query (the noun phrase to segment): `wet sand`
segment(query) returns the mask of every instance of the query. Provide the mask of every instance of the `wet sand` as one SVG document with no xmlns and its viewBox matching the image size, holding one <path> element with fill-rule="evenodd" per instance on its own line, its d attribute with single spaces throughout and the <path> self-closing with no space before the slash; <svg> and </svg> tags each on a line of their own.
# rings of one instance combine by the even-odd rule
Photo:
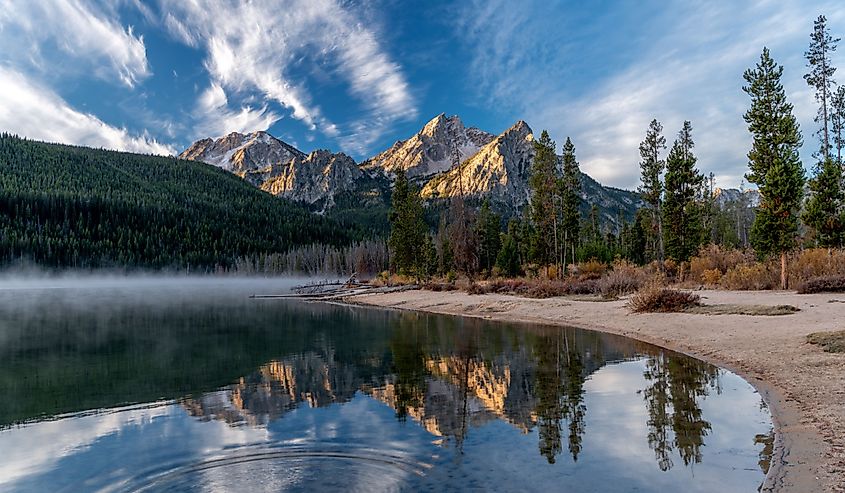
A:
<svg viewBox="0 0 845 493">
<path fill-rule="evenodd" d="M 560 298 L 537 300 L 497 294 L 471 295 L 461 292 L 407 291 L 383 294 L 366 294 L 345 298 L 346 302 L 392 308 L 477 317 L 486 319 L 572 326 L 618 334 L 688 354 L 730 370 L 746 378 L 764 397 L 772 412 L 775 428 L 774 458 L 763 491 L 788 492 L 845 492 L 845 354 L 832 354 L 806 342 L 806 335 L 813 332 L 845 329 L 845 294 L 799 295 L 793 292 L 700 291 L 704 304 L 781 305 L 786 304 L 798 307 L 801 311 L 790 315 L 772 316 L 680 314 L 630 314 L 622 300 L 608 302 L 582 301 Z"/>
</svg>

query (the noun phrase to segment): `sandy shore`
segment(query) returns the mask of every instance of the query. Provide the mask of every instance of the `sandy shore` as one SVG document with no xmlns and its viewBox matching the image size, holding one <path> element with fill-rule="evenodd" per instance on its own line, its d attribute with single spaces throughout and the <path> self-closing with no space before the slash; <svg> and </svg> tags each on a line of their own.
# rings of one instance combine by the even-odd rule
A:
<svg viewBox="0 0 845 493">
<path fill-rule="evenodd" d="M 348 298 L 349 302 L 386 307 L 505 320 L 573 326 L 619 334 L 689 354 L 740 374 L 758 389 L 769 405 L 775 422 L 775 453 L 764 491 L 791 492 L 845 492 L 845 354 L 824 353 L 819 347 L 806 343 L 806 335 L 812 332 L 845 329 L 845 294 L 798 295 L 793 292 L 752 292 L 700 291 L 705 304 L 794 305 L 802 310 L 798 313 L 774 317 L 768 316 L 679 314 L 629 314 L 624 300 L 609 302 L 576 301 L 563 298 L 536 300 L 503 295 L 470 295 L 460 292 L 405 291 L 394 293 L 361 295 Z"/>
</svg>

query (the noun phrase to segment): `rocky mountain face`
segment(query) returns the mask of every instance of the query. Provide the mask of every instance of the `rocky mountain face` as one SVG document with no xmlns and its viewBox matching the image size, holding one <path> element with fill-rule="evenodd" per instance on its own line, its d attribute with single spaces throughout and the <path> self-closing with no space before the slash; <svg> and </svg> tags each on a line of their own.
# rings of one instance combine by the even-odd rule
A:
<svg viewBox="0 0 845 493">
<path fill-rule="evenodd" d="M 334 205 L 334 196 L 336 192 L 353 188 L 363 176 L 364 172 L 352 158 L 342 153 L 334 153 L 324 150 L 317 150 L 303 157 L 298 156 L 285 163 L 273 164 L 265 168 L 252 170 L 246 173 L 244 178 L 269 193 L 313 206 L 319 206 L 322 211 Z"/>
<path fill-rule="evenodd" d="M 183 159 L 206 162 L 232 172 L 241 176 L 246 172 L 279 163 L 285 163 L 295 158 L 305 158 L 305 153 L 263 131 L 259 131 L 246 135 L 234 132 L 217 139 L 208 138 L 197 141 L 178 156 Z"/>
<path fill-rule="evenodd" d="M 743 202 L 749 206 L 754 207 L 759 206 L 760 199 L 760 195 L 758 191 L 753 189 L 745 190 L 731 188 L 731 189 L 716 188 L 714 191 L 714 195 L 717 205 L 724 207 L 729 204 Z"/>
<path fill-rule="evenodd" d="M 345 154 L 319 150 L 306 154 L 263 131 L 247 134 L 232 133 L 217 139 L 202 139 L 180 154 L 180 158 L 204 161 L 230 171 L 269 193 L 305 204 L 317 212 L 356 210 L 365 211 L 368 216 L 381 217 L 389 202 L 390 179 L 400 169 L 421 186 L 423 197 L 434 201 L 462 195 L 472 200 L 490 199 L 497 209 L 507 214 L 515 213 L 530 203 L 529 175 L 534 151 L 532 129 L 523 121 L 518 122 L 498 136 L 464 125 L 459 117 L 440 114 L 409 139 L 397 142 L 388 149 L 359 164 Z M 588 176 L 582 174 L 582 205 L 585 212 L 596 204 L 606 222 L 617 223 L 620 214 L 629 221 L 642 202 L 636 193 L 603 186 Z M 461 165 L 453 166 L 455 149 Z"/>
<path fill-rule="evenodd" d="M 494 202 L 511 204 L 515 208 L 520 208 L 529 201 L 528 177 L 534 153 L 532 129 L 523 121 L 519 121 L 458 166 L 436 176 L 426 183 L 422 190 L 423 198 L 447 198 L 462 195 L 474 198 L 488 197 Z"/>
<path fill-rule="evenodd" d="M 494 139 L 493 135 L 473 127 L 466 128 L 458 116 L 448 117 L 441 113 L 425 125 L 417 134 L 406 140 L 397 142 L 388 149 L 364 162 L 362 166 L 366 168 L 379 168 L 389 173 L 394 173 L 403 169 L 409 178 L 423 180 L 452 169 L 456 146 L 460 163 L 476 154 L 480 149 Z"/>
</svg>

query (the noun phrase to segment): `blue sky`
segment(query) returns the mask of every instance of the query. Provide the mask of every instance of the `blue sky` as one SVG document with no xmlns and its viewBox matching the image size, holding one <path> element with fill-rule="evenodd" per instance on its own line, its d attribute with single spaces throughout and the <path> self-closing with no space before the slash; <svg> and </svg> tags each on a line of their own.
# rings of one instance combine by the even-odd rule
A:
<svg viewBox="0 0 845 493">
<path fill-rule="evenodd" d="M 805 167 L 812 168 L 811 153 L 816 149 L 813 93 L 804 81 L 806 49 L 815 16 L 827 14 L 832 34 L 845 37 L 845 10 L 835 1 L 622 1 L 568 2 L 485 0 L 406 2 L 395 0 L 304 0 L 240 2 L 215 0 L 0 0 L 0 129 L 37 139 L 160 154 L 178 153 L 198 138 L 264 129 L 305 151 L 326 147 L 361 160 L 416 132 L 425 122 L 441 112 L 460 115 L 464 122 L 497 134 L 522 118 L 537 132 L 546 127 L 557 142 L 572 137 L 583 170 L 605 184 L 633 189 L 639 176 L 637 147 L 651 118 L 660 119 L 670 142 L 686 118 L 692 121 L 701 170 L 715 173 L 718 187 L 740 185 L 750 142 L 742 116 L 749 102 L 742 90 L 742 72 L 755 63 L 764 44 L 785 67 L 784 84 L 803 129 Z M 845 47 L 833 57 L 845 78 Z"/>
</svg>

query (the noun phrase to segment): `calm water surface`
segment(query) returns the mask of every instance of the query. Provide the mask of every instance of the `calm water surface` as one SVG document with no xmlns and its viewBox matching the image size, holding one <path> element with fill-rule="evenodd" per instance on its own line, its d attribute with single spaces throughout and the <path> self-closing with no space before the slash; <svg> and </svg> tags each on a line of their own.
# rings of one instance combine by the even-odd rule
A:
<svg viewBox="0 0 845 493">
<path fill-rule="evenodd" d="M 140 282 L 60 283 L 0 283 L 0 491 L 363 491 L 619 491 L 752 492 L 763 482 L 772 443 L 771 418 L 759 395 L 742 378 L 702 362 L 619 337 L 581 330 L 539 327 L 284 300 L 249 300 L 246 293 L 284 290 L 284 282 L 154 281 Z"/>
</svg>

